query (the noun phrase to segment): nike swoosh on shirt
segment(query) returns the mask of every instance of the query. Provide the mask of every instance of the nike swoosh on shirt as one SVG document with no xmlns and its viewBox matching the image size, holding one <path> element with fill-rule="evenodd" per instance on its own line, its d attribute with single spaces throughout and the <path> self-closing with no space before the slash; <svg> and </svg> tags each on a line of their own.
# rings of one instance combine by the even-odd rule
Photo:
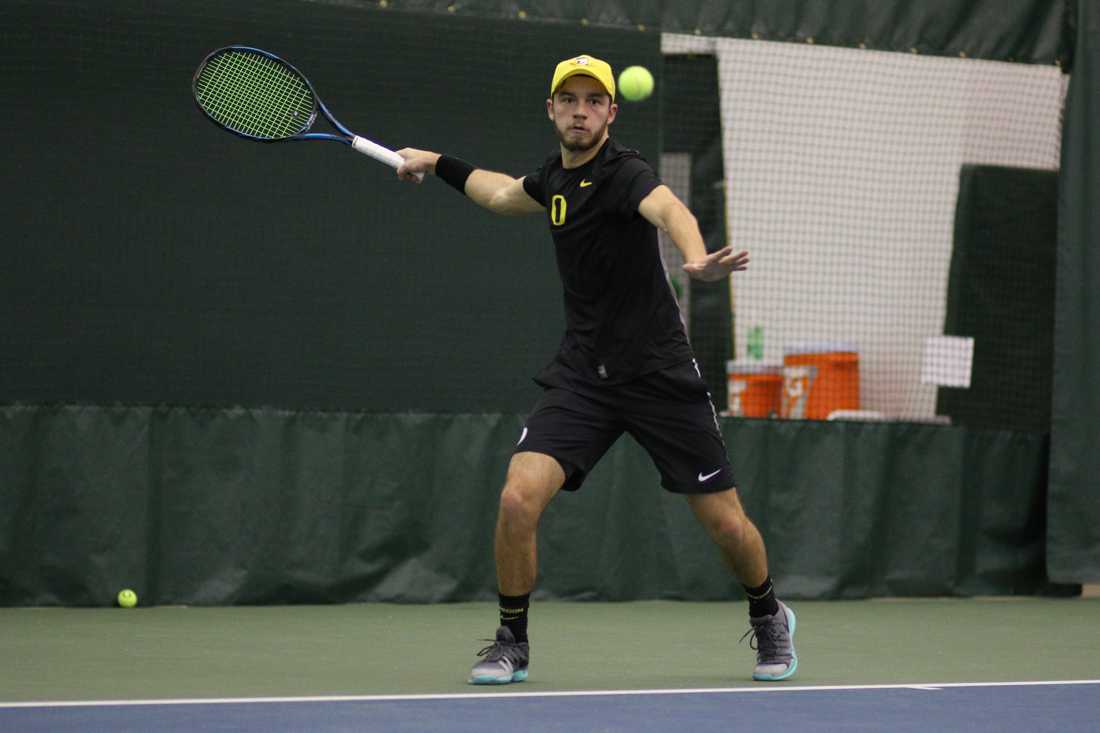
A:
<svg viewBox="0 0 1100 733">
<path fill-rule="evenodd" d="M 594 183 L 592 182 L 587 180 L 583 180 L 579 183 L 579 187 L 586 187 L 590 186 Z"/>
<path fill-rule="evenodd" d="M 700 472 L 697 477 L 699 482 L 704 482 L 715 476 L 722 471 L 719 469 L 711 473 L 705 475 Z"/>
</svg>

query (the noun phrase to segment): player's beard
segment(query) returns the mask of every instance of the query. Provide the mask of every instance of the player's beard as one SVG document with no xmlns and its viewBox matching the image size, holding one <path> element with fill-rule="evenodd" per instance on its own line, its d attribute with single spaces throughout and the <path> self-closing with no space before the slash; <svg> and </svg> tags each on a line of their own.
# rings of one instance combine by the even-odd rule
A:
<svg viewBox="0 0 1100 733">
<path fill-rule="evenodd" d="M 567 135 L 571 127 L 564 132 L 556 125 L 554 127 L 556 133 L 562 147 L 572 152 L 587 152 L 601 143 L 610 123 L 605 122 L 602 127 L 594 132 L 591 136 L 569 139 Z"/>
</svg>

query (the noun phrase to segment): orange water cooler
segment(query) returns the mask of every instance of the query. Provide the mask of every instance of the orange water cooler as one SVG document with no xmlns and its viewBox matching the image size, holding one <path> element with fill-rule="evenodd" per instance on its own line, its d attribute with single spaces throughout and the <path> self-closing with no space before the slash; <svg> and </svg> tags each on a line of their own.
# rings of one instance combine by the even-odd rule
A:
<svg viewBox="0 0 1100 733">
<path fill-rule="evenodd" d="M 727 380 L 728 414 L 740 417 L 763 418 L 779 415 L 783 385 L 782 365 L 775 363 L 744 361 L 727 361 Z"/>
<path fill-rule="evenodd" d="M 781 418 L 823 420 L 836 410 L 860 410 L 859 359 L 857 345 L 845 342 L 808 342 L 788 345 L 784 349 L 782 401 L 780 411 Z"/>
</svg>

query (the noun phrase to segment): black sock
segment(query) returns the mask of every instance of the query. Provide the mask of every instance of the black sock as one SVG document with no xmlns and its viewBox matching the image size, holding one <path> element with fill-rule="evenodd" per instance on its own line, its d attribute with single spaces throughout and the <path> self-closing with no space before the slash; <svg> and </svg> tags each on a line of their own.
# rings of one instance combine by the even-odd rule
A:
<svg viewBox="0 0 1100 733">
<path fill-rule="evenodd" d="M 743 586 L 749 602 L 749 616 L 756 617 L 774 615 L 779 609 L 775 595 L 770 574 L 760 586 L 753 588 Z"/>
<path fill-rule="evenodd" d="M 527 628 L 530 593 L 520 596 L 507 596 L 500 593 L 499 598 L 500 624 L 509 628 L 517 642 L 528 642 Z"/>
</svg>

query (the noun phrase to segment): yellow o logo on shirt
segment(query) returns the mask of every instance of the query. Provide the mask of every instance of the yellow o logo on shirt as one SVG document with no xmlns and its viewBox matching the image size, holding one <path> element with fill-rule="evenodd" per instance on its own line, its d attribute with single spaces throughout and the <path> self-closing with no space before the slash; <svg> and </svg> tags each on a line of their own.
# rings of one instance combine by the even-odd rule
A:
<svg viewBox="0 0 1100 733">
<path fill-rule="evenodd" d="M 560 226 L 564 224 L 566 218 L 567 204 L 565 197 L 561 194 L 552 196 L 551 207 L 551 220 L 554 226 Z"/>
</svg>

